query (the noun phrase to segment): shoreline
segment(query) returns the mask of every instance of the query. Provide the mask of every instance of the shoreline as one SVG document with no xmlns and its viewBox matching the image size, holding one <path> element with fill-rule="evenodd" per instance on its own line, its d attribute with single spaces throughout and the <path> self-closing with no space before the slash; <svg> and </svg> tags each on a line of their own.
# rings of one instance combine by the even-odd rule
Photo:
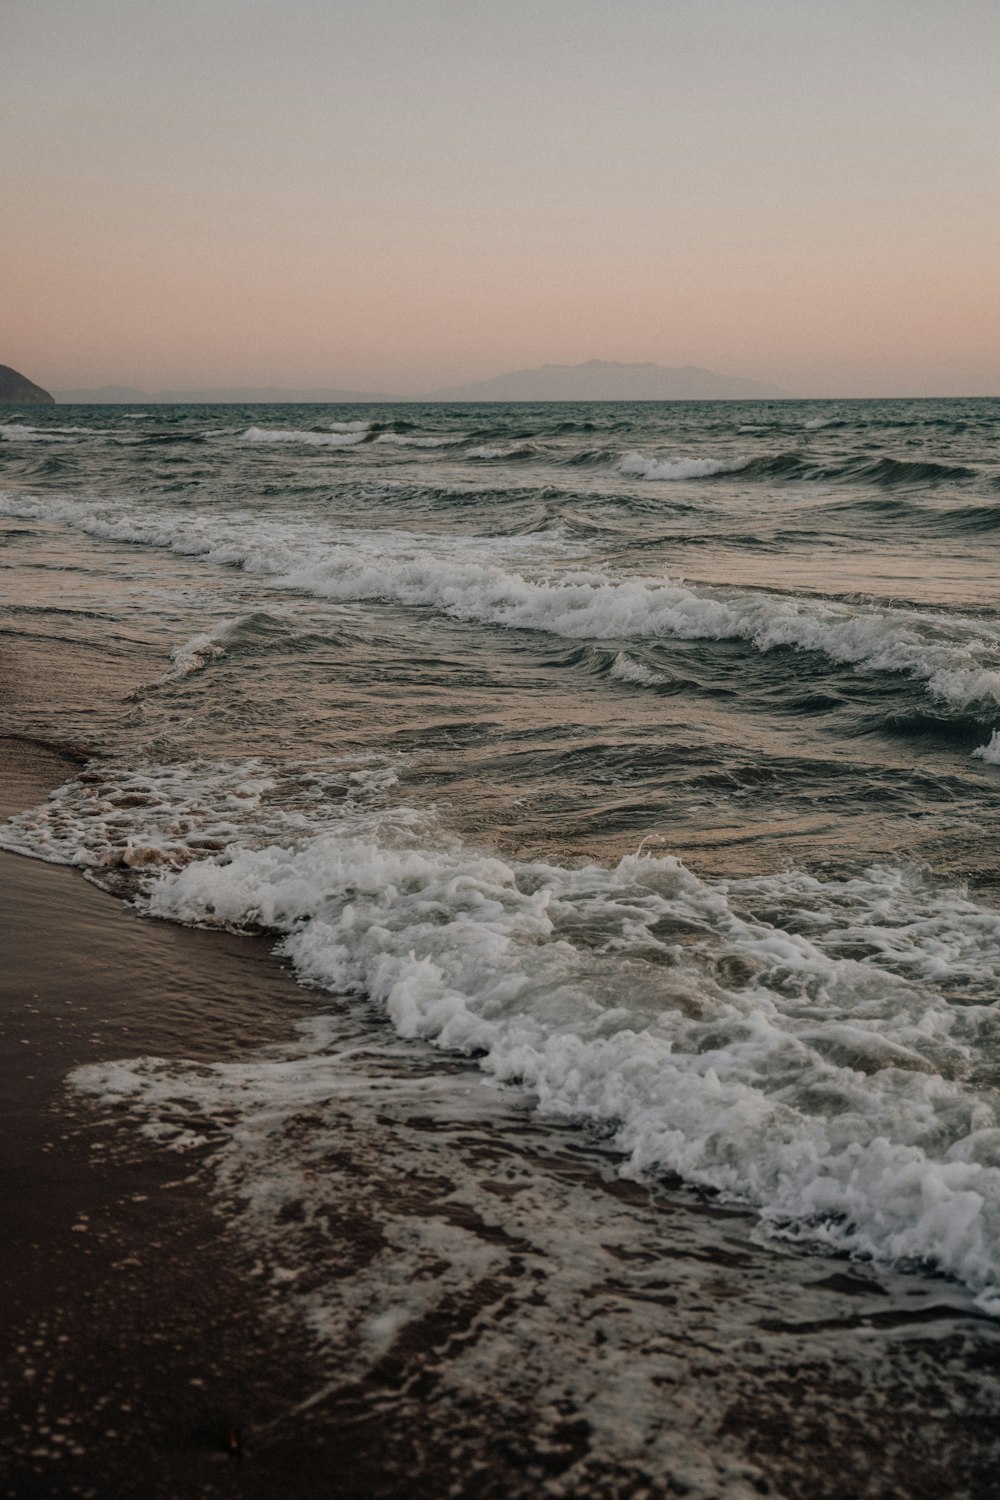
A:
<svg viewBox="0 0 1000 1500">
<path fill-rule="evenodd" d="M 6 1497 L 101 1494 L 164 1496 L 217 1493 L 218 1467 L 233 1469 L 227 1446 L 244 1432 L 281 1414 L 283 1380 L 275 1380 L 268 1326 L 245 1287 L 235 1280 L 229 1228 L 189 1165 L 135 1138 L 130 1126 L 100 1121 L 66 1091 L 65 1076 L 80 1062 L 121 1056 L 153 1043 L 163 1052 L 181 1050 L 190 992 L 237 999 L 240 979 L 261 1000 L 253 1021 L 276 1036 L 292 1022 L 291 984 L 259 941 L 213 943 L 214 935 L 183 932 L 141 920 L 70 871 L 0 854 L 0 890 L 4 913 L 3 1015 L 0 1024 L 0 1163 L 8 1225 L 0 1244 L 0 1290 L 7 1328 L 0 1377 L 0 1493 Z M 227 1018 L 222 1015 L 185 1054 L 211 1055 L 212 1032 L 221 1047 Z M 259 1493 L 259 1475 L 242 1493 Z"/>
<path fill-rule="evenodd" d="M 128 1114 L 109 1112 L 65 1088 L 66 1073 L 79 1064 L 141 1054 L 229 1063 L 286 1043 L 310 1002 L 261 939 L 194 930 L 141 918 L 71 870 L 0 854 L 0 900 L 5 925 L 0 1055 L 3 1107 L 0 1156 L 11 1228 L 0 1244 L 0 1292 L 10 1313 L 0 1384 L 0 1493 L 8 1500 L 67 1494 L 176 1500 L 179 1496 L 413 1496 L 501 1497 L 778 1496 L 799 1500 L 867 1495 L 988 1500 L 1000 1474 L 1000 1325 L 971 1313 L 946 1282 L 878 1275 L 862 1265 L 757 1244 L 750 1217 L 682 1188 L 622 1181 L 613 1159 L 576 1129 L 527 1115 L 513 1093 L 496 1091 L 469 1063 L 396 1041 L 327 996 L 335 1086 L 323 1107 L 339 1121 L 338 1150 L 306 1115 L 299 1123 L 325 1212 L 312 1218 L 291 1193 L 266 1223 L 241 1205 L 239 1179 L 220 1197 L 203 1148 L 179 1155 L 140 1135 Z M 6 740 L 5 802 L 35 800 L 74 763 L 45 748 Z"/>
</svg>

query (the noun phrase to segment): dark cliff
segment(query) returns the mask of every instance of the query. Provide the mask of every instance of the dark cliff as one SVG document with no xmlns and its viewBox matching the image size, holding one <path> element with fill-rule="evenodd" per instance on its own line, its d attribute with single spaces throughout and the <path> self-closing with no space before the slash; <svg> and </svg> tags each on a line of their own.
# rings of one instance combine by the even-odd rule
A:
<svg viewBox="0 0 1000 1500">
<path fill-rule="evenodd" d="M 38 386 L 10 367 L 0 365 L 0 405 L 16 404 L 21 405 L 55 404 L 54 397 L 47 391 Z"/>
</svg>

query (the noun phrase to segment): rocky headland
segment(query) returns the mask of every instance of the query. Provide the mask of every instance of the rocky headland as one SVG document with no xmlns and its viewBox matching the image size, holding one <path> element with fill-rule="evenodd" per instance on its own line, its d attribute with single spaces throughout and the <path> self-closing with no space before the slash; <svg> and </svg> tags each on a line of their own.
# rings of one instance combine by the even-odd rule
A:
<svg viewBox="0 0 1000 1500">
<path fill-rule="evenodd" d="M 0 405 L 51 405 L 56 403 L 53 395 L 10 367 L 0 364 Z"/>
</svg>

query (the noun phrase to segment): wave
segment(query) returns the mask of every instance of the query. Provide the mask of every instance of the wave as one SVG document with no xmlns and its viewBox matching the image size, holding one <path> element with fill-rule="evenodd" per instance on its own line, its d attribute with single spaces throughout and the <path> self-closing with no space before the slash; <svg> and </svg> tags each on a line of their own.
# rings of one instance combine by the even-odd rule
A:
<svg viewBox="0 0 1000 1500">
<path fill-rule="evenodd" d="M 878 488 L 931 486 L 979 477 L 979 471 L 964 465 L 944 464 L 928 460 L 899 460 L 891 458 L 858 458 L 835 462 L 816 460 L 795 450 L 756 457 L 659 459 L 631 451 L 617 462 L 618 471 L 626 476 L 650 480 L 678 480 L 736 474 L 749 480 L 776 479 L 818 482 L 852 482 L 870 484 Z"/>
<path fill-rule="evenodd" d="M 0 425 L 0 441 L 17 442 L 36 442 L 67 443 L 75 441 L 79 435 L 104 435 L 104 430 L 81 427 L 45 427 L 41 428 L 26 424 L 8 423 Z"/>
<path fill-rule="evenodd" d="M 952 508 L 933 517 L 938 529 L 945 533 L 961 534 L 990 532 L 1000 530 L 1000 506 L 992 503 Z"/>
<path fill-rule="evenodd" d="M 561 466 L 569 468 L 599 466 L 616 460 L 617 455 L 615 450 L 608 448 L 600 448 L 596 449 L 585 449 L 559 460 Z"/>
<path fill-rule="evenodd" d="M 972 752 L 973 756 L 978 758 L 989 764 L 1000 765 L 1000 730 L 994 730 L 988 743 L 977 748 Z"/>
<path fill-rule="evenodd" d="M 209 631 L 198 633 L 172 649 L 170 653 L 171 665 L 148 686 L 152 688 L 178 682 L 203 671 L 212 663 L 226 657 L 231 647 L 256 647 L 276 636 L 285 636 L 289 627 L 284 619 L 265 611 L 255 610 L 243 615 L 221 621 Z M 129 697 L 134 700 L 146 695 L 147 686 L 139 686 Z"/>
<path fill-rule="evenodd" d="M 125 433 L 114 436 L 111 440 L 118 445 L 152 447 L 188 444 L 199 445 L 205 443 L 205 435 L 197 432 L 161 432 L 137 435 L 133 433 Z"/>
<path fill-rule="evenodd" d="M 613 867 L 516 862 L 464 844 L 424 813 L 385 803 L 393 773 L 341 763 L 314 778 L 338 776 L 347 796 L 334 815 L 321 794 L 302 812 L 280 810 L 289 778 L 309 771 L 249 763 L 127 770 L 95 764 L 46 803 L 0 828 L 2 846 L 82 865 L 103 882 L 124 873 L 150 915 L 186 923 L 272 930 L 303 984 L 376 1003 L 402 1036 L 477 1058 L 481 1069 L 549 1114 L 584 1123 L 606 1135 L 632 1174 L 672 1172 L 756 1210 L 770 1235 L 900 1266 L 938 1269 L 965 1282 L 988 1311 L 1000 1312 L 1000 1128 L 992 1079 L 1000 1032 L 994 999 L 1000 974 L 1000 915 L 954 889 L 892 866 L 871 867 L 839 881 L 793 870 L 739 882 L 701 881 L 673 856 L 630 855 Z M 141 1059 L 79 1068 L 72 1082 L 111 1107 L 125 1107 L 167 1143 L 184 1145 L 194 1108 L 222 1127 L 230 1157 L 244 1149 L 239 1088 L 249 1066 Z M 275 1141 L 301 1105 L 294 1067 L 278 1067 L 266 1061 Z"/>
<path fill-rule="evenodd" d="M 529 443 L 521 443 L 502 446 L 484 444 L 466 450 L 464 457 L 479 460 L 505 460 L 529 458 L 535 456 L 537 449 Z"/>
<path fill-rule="evenodd" d="M 637 452 L 630 452 L 621 459 L 617 465 L 619 472 L 629 477 L 658 480 L 681 480 L 743 471 L 747 465 L 747 459 L 722 460 L 693 458 L 687 459 L 659 460 L 648 458 Z"/>
<path fill-rule="evenodd" d="M 887 457 L 849 459 L 842 462 L 818 462 L 796 452 L 788 452 L 749 461 L 740 471 L 750 478 L 778 478 L 833 482 L 860 482 L 883 488 L 930 486 L 950 481 L 958 481 L 976 477 L 978 471 L 963 465 L 942 464 L 927 460 L 898 460 Z"/>
<path fill-rule="evenodd" d="M 649 687 L 673 685 L 672 678 L 621 651 L 613 660 L 609 669 L 609 674 L 612 678 L 631 684 Z"/>
<path fill-rule="evenodd" d="M 157 686 L 185 678 L 204 669 L 213 661 L 226 656 L 226 651 L 223 642 L 228 639 L 235 622 L 227 620 L 210 632 L 199 633 L 171 651 L 171 666 L 156 680 Z"/>
<path fill-rule="evenodd" d="M 428 448 L 439 448 L 449 446 L 462 440 L 460 435 L 447 436 L 443 435 L 416 435 L 393 432 L 384 432 L 375 439 L 376 443 L 405 447 Z"/>
<path fill-rule="evenodd" d="M 933 485 L 950 481 L 958 481 L 977 477 L 978 471 L 965 465 L 945 464 L 927 460 L 915 460 L 911 461 L 884 458 L 876 460 L 856 460 L 837 468 L 833 468 L 823 477 L 857 479 L 885 486 L 902 486 Z"/>
<path fill-rule="evenodd" d="M 487 544 L 498 559 L 537 548 L 539 537 L 439 539 L 430 551 L 425 537 L 388 532 L 339 531 L 333 541 L 318 536 L 314 525 L 293 522 L 267 523 L 248 511 L 221 518 L 96 506 L 65 500 L 32 500 L 0 495 L 0 514 L 64 521 L 98 537 L 160 547 L 251 571 L 279 587 L 339 601 L 375 601 L 431 609 L 454 619 L 575 639 L 740 640 L 761 653 L 784 647 L 818 654 L 841 665 L 907 676 L 954 711 L 1000 704 L 1000 632 L 995 622 L 876 605 L 853 604 L 758 591 L 696 587 L 649 577 L 620 577 L 592 571 L 562 571 L 550 577 L 531 577 L 477 560 Z"/>
<path fill-rule="evenodd" d="M 318 432 L 309 430 L 287 429 L 265 429 L 251 426 L 241 434 L 241 441 L 249 443 L 274 444 L 286 442 L 337 448 L 349 448 L 365 441 L 368 435 L 367 429 L 336 432 Z"/>
</svg>

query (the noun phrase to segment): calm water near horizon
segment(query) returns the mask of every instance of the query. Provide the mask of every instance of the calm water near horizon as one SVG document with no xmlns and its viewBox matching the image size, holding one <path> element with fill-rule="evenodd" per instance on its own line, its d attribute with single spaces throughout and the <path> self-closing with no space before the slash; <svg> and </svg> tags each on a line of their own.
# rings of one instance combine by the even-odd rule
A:
<svg viewBox="0 0 1000 1500">
<path fill-rule="evenodd" d="M 282 1064 L 210 1072 L 141 1059 L 79 1071 L 76 1086 L 181 1145 L 177 1100 L 214 1122 L 221 1160 L 250 1196 L 279 1159 L 245 1125 L 266 1102 L 274 1149 L 287 1166 L 290 1122 L 324 1095 L 324 1017 L 335 994 L 373 1034 L 392 1022 L 394 1059 L 469 1056 L 524 1107 L 621 1152 L 627 1174 L 673 1174 L 748 1210 L 771 1242 L 856 1256 L 896 1273 L 943 1273 L 985 1313 L 1000 1314 L 1000 921 L 996 857 L 1000 818 L 1000 400 L 460 406 L 72 407 L 4 412 L 0 428 L 0 534 L 3 538 L 4 730 L 83 749 L 89 766 L 44 804 L 0 828 L 0 846 L 71 865 L 160 918 L 272 930 L 303 984 L 301 1048 Z M 15 679 L 19 651 L 45 675 L 45 692 Z"/>
</svg>

